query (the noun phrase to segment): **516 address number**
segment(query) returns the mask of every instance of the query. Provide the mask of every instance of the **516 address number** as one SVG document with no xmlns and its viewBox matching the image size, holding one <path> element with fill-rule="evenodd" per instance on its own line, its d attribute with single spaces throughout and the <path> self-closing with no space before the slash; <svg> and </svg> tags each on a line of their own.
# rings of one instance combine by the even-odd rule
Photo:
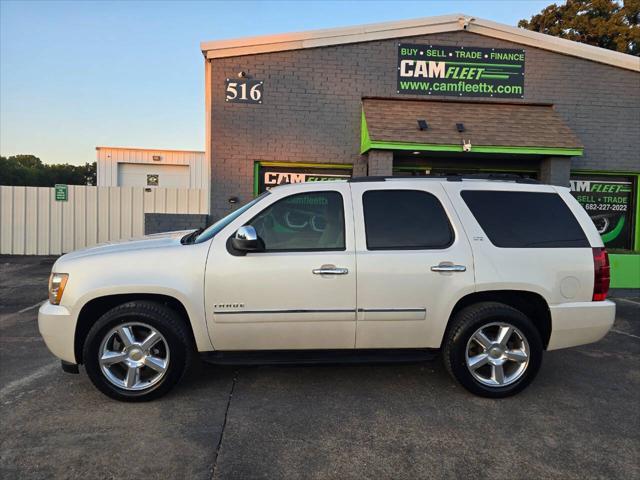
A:
<svg viewBox="0 0 640 480">
<path fill-rule="evenodd" d="M 226 79 L 225 92 L 226 94 L 225 101 L 235 103 L 246 103 L 261 104 L 263 95 L 263 81 L 248 79 Z"/>
</svg>

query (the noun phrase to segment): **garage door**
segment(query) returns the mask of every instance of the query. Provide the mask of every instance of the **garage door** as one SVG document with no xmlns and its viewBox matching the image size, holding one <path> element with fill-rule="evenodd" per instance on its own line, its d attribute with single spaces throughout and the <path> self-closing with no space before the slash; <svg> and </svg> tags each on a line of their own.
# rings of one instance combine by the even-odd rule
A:
<svg viewBox="0 0 640 480">
<path fill-rule="evenodd" d="M 151 186 L 179 188 L 190 188 L 189 165 L 165 165 L 118 163 L 118 186 Z"/>
</svg>

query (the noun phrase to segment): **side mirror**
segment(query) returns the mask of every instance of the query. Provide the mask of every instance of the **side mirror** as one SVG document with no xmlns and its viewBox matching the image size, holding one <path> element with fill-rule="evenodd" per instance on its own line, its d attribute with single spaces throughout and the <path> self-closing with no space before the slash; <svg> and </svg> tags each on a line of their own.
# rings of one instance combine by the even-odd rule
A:
<svg viewBox="0 0 640 480">
<path fill-rule="evenodd" d="M 239 228 L 231 240 L 232 247 L 236 250 L 242 252 L 253 252 L 264 251 L 264 243 L 258 236 L 254 227 L 250 225 L 246 225 Z"/>
</svg>

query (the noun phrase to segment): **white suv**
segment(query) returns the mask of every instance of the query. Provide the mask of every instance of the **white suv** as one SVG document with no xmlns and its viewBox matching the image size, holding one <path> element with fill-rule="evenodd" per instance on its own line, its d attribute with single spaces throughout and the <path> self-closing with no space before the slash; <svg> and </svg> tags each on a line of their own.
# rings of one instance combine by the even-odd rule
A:
<svg viewBox="0 0 640 480">
<path fill-rule="evenodd" d="M 203 231 L 157 235 L 134 241 L 102 245 L 61 256 L 52 268 L 48 300 L 39 310 L 39 329 L 50 350 L 63 361 L 64 370 L 77 372 L 82 363 L 93 383 L 104 393 L 120 400 L 147 400 L 165 394 L 183 375 L 196 351 L 213 362 L 340 362 L 348 360 L 420 360 L 440 351 L 449 372 L 468 390 L 481 396 L 504 397 L 517 393 L 531 382 L 540 367 L 543 351 L 575 346 L 600 340 L 614 323 L 615 305 L 605 299 L 609 284 L 609 264 L 600 236 L 586 213 L 565 188 L 514 181 L 449 178 L 370 178 L 279 186 L 261 195 Z"/>
</svg>

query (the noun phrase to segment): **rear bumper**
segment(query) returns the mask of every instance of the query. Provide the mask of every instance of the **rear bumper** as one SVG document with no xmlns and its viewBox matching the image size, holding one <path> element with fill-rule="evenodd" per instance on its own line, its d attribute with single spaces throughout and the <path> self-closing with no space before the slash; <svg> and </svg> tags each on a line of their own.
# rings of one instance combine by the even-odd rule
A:
<svg viewBox="0 0 640 480">
<path fill-rule="evenodd" d="M 552 331 L 547 350 L 552 350 L 576 346 L 595 342 L 603 338 L 611 328 L 615 319 L 615 303 L 606 300 L 597 302 L 580 302 L 563 304 L 550 307 L 552 323 Z"/>
<path fill-rule="evenodd" d="M 38 314 L 38 324 L 40 333 L 44 340 L 48 348 L 54 355 L 62 360 L 72 364 L 76 363 L 74 348 L 74 343 L 76 319 L 64 306 L 53 305 L 47 301 L 40 308 Z"/>
</svg>

